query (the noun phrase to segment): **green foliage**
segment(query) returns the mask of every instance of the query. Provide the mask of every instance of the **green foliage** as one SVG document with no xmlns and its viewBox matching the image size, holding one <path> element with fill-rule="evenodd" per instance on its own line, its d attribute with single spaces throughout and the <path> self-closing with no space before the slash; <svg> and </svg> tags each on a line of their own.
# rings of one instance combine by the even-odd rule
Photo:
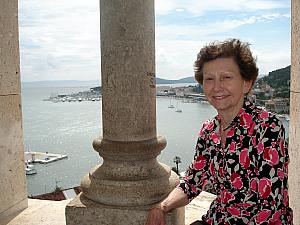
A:
<svg viewBox="0 0 300 225">
<path fill-rule="evenodd" d="M 258 80 L 258 83 L 266 83 L 270 86 L 275 89 L 274 97 L 289 98 L 290 86 L 290 80 L 291 66 L 287 66 L 287 67 L 272 71 L 273 72 L 269 72 L 268 76 L 263 77 Z"/>
</svg>

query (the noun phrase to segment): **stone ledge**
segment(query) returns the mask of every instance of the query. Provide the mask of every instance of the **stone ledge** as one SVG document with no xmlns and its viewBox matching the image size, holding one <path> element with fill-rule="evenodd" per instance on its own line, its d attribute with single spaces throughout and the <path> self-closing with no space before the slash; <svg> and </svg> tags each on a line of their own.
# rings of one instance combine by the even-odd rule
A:
<svg viewBox="0 0 300 225">
<path fill-rule="evenodd" d="M 40 200 L 32 199 L 28 199 L 28 208 L 21 212 L 20 214 L 10 221 L 7 225 L 66 225 L 65 216 L 65 209 L 66 205 L 70 202 L 70 200 L 56 201 Z M 203 192 L 187 206 L 185 210 L 185 224 L 188 225 L 197 220 L 201 219 L 202 215 L 205 214 L 215 197 L 215 195 L 205 192 Z"/>
<path fill-rule="evenodd" d="M 56 201 L 40 200 L 32 199 L 28 199 L 28 207 L 17 216 L 8 223 L 7 225 L 64 225 L 66 224 L 65 219 L 65 209 L 66 205 L 70 202 L 70 200 Z"/>
</svg>

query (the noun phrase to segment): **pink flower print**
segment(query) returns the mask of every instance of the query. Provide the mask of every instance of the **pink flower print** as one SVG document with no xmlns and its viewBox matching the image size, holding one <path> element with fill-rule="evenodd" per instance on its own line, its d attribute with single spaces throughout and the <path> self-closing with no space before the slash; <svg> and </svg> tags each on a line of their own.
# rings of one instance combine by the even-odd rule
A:
<svg viewBox="0 0 300 225">
<path fill-rule="evenodd" d="M 274 148 L 265 148 L 263 156 L 264 158 L 265 159 L 270 162 L 271 165 L 275 165 L 278 164 L 279 160 L 279 156 L 277 150 Z"/>
<path fill-rule="evenodd" d="M 228 131 L 227 136 L 228 137 L 233 137 L 235 133 L 235 130 L 236 129 L 232 128 Z"/>
<path fill-rule="evenodd" d="M 279 168 L 278 169 L 277 173 L 280 180 L 283 181 L 284 177 L 284 173 L 283 169 Z"/>
<path fill-rule="evenodd" d="M 271 182 L 270 180 L 266 178 L 263 178 L 259 180 L 258 189 L 259 193 L 262 198 L 266 198 L 270 195 L 271 189 Z"/>
<path fill-rule="evenodd" d="M 235 216 L 239 216 L 240 214 L 240 210 L 233 206 L 229 207 L 228 206 L 227 210 L 231 215 Z"/>
<path fill-rule="evenodd" d="M 272 216 L 272 218 L 270 220 L 271 223 L 277 225 L 282 224 L 280 220 L 279 220 L 281 215 L 282 215 L 281 211 L 276 211 Z"/>
<path fill-rule="evenodd" d="M 194 185 L 191 185 L 192 192 L 197 193 L 197 190 Z"/>
<path fill-rule="evenodd" d="M 283 155 L 285 154 L 284 150 L 285 152 L 285 148 L 284 145 L 285 147 L 285 143 L 284 139 L 280 139 L 280 142 L 279 142 L 281 154 Z"/>
<path fill-rule="evenodd" d="M 254 130 L 255 124 L 256 123 L 252 123 L 250 128 L 248 132 L 248 135 L 251 136 L 252 136 Z"/>
<path fill-rule="evenodd" d="M 263 158 L 267 160 L 270 160 L 270 148 L 268 147 L 264 149 Z"/>
<path fill-rule="evenodd" d="M 263 143 L 259 143 L 257 147 L 258 153 L 259 155 L 264 149 L 264 144 Z"/>
<path fill-rule="evenodd" d="M 220 167 L 219 169 L 219 173 L 221 177 L 224 177 L 224 171 L 223 167 Z"/>
<path fill-rule="evenodd" d="M 256 191 L 257 189 L 257 180 L 254 178 L 252 178 L 250 182 L 250 187 L 252 191 Z"/>
<path fill-rule="evenodd" d="M 239 174 L 235 173 L 234 172 L 231 176 L 231 179 L 230 177 L 233 186 L 238 189 L 241 189 L 243 186 L 243 184 Z"/>
<path fill-rule="evenodd" d="M 257 140 L 255 136 L 254 138 L 253 136 L 252 141 L 253 146 L 256 146 Z"/>
<path fill-rule="evenodd" d="M 242 150 L 239 157 L 240 163 L 246 170 L 248 168 L 250 164 L 250 160 L 248 154 L 248 148 L 247 150 L 246 148 Z"/>
<path fill-rule="evenodd" d="M 235 196 L 230 192 L 226 190 L 225 190 L 221 192 L 221 197 L 222 203 L 226 204 L 231 201 L 235 199 Z"/>
<path fill-rule="evenodd" d="M 266 221 L 271 214 L 271 210 L 263 209 L 265 210 L 260 211 L 256 216 L 255 221 L 256 219 L 257 224 L 261 224 L 261 223 Z"/>
<path fill-rule="evenodd" d="M 201 170 L 205 167 L 206 163 L 206 158 L 203 156 L 201 155 L 197 157 L 194 163 L 194 168 L 197 170 Z"/>
<path fill-rule="evenodd" d="M 199 132 L 199 136 L 201 137 L 204 136 L 204 132 L 202 131 L 205 129 L 201 128 Z"/>
<path fill-rule="evenodd" d="M 277 149 L 273 148 L 270 150 L 270 159 L 271 165 L 275 165 L 278 164 L 279 160 L 279 157 Z"/>
<path fill-rule="evenodd" d="M 210 171 L 213 176 L 217 175 L 216 174 L 214 166 L 214 164 L 212 161 L 210 164 Z"/>
<path fill-rule="evenodd" d="M 267 111 L 262 111 L 260 115 L 261 120 L 262 119 L 264 119 L 268 118 L 269 114 Z"/>
<path fill-rule="evenodd" d="M 285 189 L 283 191 L 283 202 L 285 206 L 287 206 L 289 202 L 288 191 L 289 190 Z"/>
<path fill-rule="evenodd" d="M 210 136 L 210 137 L 213 141 L 215 144 L 219 143 L 220 138 L 219 137 L 216 132 L 212 132 Z"/>
<path fill-rule="evenodd" d="M 215 124 L 211 121 L 207 121 L 205 124 L 205 128 L 209 131 L 213 129 L 214 125 Z"/>
<path fill-rule="evenodd" d="M 230 152 L 232 153 L 236 151 L 236 142 L 233 141 L 233 143 L 232 141 L 229 147 Z"/>
<path fill-rule="evenodd" d="M 243 116 L 245 123 L 244 127 L 247 128 L 249 128 L 251 123 L 252 123 L 252 119 L 253 119 L 252 115 L 251 115 L 247 113 L 246 112 Z"/>
</svg>

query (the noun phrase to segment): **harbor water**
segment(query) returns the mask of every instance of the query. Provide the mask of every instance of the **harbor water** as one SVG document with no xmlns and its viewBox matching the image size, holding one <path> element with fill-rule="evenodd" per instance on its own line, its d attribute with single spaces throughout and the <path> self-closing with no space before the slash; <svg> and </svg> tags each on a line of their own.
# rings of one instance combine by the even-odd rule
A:
<svg viewBox="0 0 300 225">
<path fill-rule="evenodd" d="M 38 174 L 32 175 L 27 175 L 28 196 L 36 195 L 53 191 L 56 185 L 64 189 L 80 185 L 80 181 L 83 176 L 89 172 L 91 168 L 102 162 L 102 158 L 98 154 L 92 147 L 92 141 L 96 138 L 101 135 L 102 129 L 101 101 L 64 102 L 56 103 L 49 101 L 42 101 L 54 94 L 69 94 L 89 90 L 89 86 L 73 87 L 28 87 L 23 84 L 22 91 L 23 125 L 24 135 L 24 145 L 25 151 L 29 151 L 46 152 L 67 155 L 69 157 L 52 163 L 44 164 L 34 164 Z M 175 166 L 173 160 L 175 156 L 179 156 L 182 162 L 179 166 L 179 171 L 184 171 L 190 163 L 193 157 L 197 137 L 201 124 L 207 119 L 216 115 L 216 111 L 209 104 L 201 103 L 190 103 L 175 99 L 157 97 L 157 133 L 164 136 L 167 141 L 167 146 L 161 153 L 158 158 L 159 161 L 170 166 Z M 175 111 L 177 106 L 183 111 L 180 113 Z M 169 108 L 170 102 L 176 107 L 174 108 Z"/>
</svg>

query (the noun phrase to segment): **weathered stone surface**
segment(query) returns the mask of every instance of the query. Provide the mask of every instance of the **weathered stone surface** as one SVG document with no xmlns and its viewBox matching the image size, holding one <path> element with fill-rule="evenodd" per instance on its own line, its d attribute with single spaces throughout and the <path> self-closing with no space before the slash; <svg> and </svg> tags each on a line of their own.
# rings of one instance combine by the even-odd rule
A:
<svg viewBox="0 0 300 225">
<path fill-rule="evenodd" d="M 300 115 L 300 0 L 293 0 L 292 3 L 292 42 L 291 51 L 292 51 L 291 78 L 290 108 L 289 138 L 289 153 L 290 157 L 289 170 L 289 188 L 290 204 L 293 210 L 294 224 L 300 224 L 300 183 L 300 163 L 299 165 L 300 157 L 300 119 L 299 121 Z"/>
<path fill-rule="evenodd" d="M 102 90 L 103 118 L 103 135 L 104 139 L 120 141 L 135 141 L 156 138 L 156 112 L 155 79 L 155 58 L 154 15 L 154 0 L 135 0 L 131 1 L 123 0 L 100 0 L 101 32 L 101 72 L 103 91 Z"/>
<path fill-rule="evenodd" d="M 0 222 L 5 220 L 9 217 L 27 206 L 27 193 L 24 166 L 23 136 L 22 131 L 21 97 L 19 69 L 19 49 L 18 26 L 18 0 L 4 0 L 0 2 L 0 34 L 0 179 Z"/>
<path fill-rule="evenodd" d="M 161 201 L 175 188 L 179 181 L 178 177 L 168 166 L 158 163 L 156 157 L 166 145 L 166 140 L 162 137 L 157 137 L 156 124 L 155 60 L 154 13 L 154 0 L 100 0 L 101 34 L 101 66 L 102 88 L 102 107 L 103 137 L 96 139 L 93 143 L 94 148 L 103 158 L 103 164 L 95 168 L 83 178 L 81 185 L 82 189 L 82 194 L 69 204 L 66 209 L 66 219 L 68 225 L 79 224 L 104 224 L 111 225 L 118 224 L 143 225 L 145 221 L 148 210 L 152 205 Z M 176 210 L 168 215 L 168 224 L 177 225 L 184 225 L 184 216 L 179 216 L 180 210 Z"/>
<path fill-rule="evenodd" d="M 202 216 L 206 214 L 212 202 L 216 197 L 216 195 L 204 191 L 202 192 L 201 192 L 199 196 L 192 200 L 185 208 L 185 224 L 188 225 L 198 220 L 202 220 Z"/>
<path fill-rule="evenodd" d="M 147 217 L 149 206 L 145 207 L 122 207 L 112 206 L 96 203 L 88 199 L 81 195 L 79 195 L 68 204 L 66 208 L 66 220 L 67 224 L 78 225 L 88 225 L 92 224 L 111 225 L 121 224 L 124 225 L 144 225 Z M 167 225 L 184 225 L 184 208 L 180 208 L 175 210 L 167 215 Z"/>
<path fill-rule="evenodd" d="M 19 48 L 18 25 L 18 0 L 1 0 L 0 3 L 0 39 L 0 95 L 19 94 L 21 93 L 20 87 L 20 83 L 19 54 Z"/>
<path fill-rule="evenodd" d="M 91 173 L 83 178 L 81 186 L 83 190 L 84 196 L 93 200 L 97 202 L 110 205 L 125 206 L 140 206 L 152 204 L 158 202 L 167 197 L 168 193 L 174 189 L 178 183 L 178 177 L 175 173 L 170 171 L 169 167 L 165 166 L 165 172 L 160 174 L 160 176 L 153 176 L 143 180 L 139 179 L 133 180 L 124 180 L 102 179 L 96 176 Z M 98 172 L 96 170 L 94 173 Z"/>
<path fill-rule="evenodd" d="M 8 222 L 8 221 L 2 221 L 6 223 L 3 224 L 9 223 L 6 225 L 64 225 L 66 224 L 65 219 L 65 208 L 66 206 L 70 201 L 71 200 L 57 201 L 40 200 L 34 199 L 28 199 L 28 208 L 27 208 L 14 218 L 13 219 Z M 0 223 L 2 225 L 1 222 Z"/>
<path fill-rule="evenodd" d="M 27 200 L 27 194 L 26 181 L 24 167 L 23 135 L 22 130 L 22 125 L 21 102 L 20 95 L 10 95 L 6 96 L 0 96 L 0 119 L 0 157 L 1 161 L 0 166 L 0 197 L 1 201 L 0 208 L 0 221 L 14 212 L 14 208 L 17 211 L 27 206 L 23 201 Z M 18 206 L 19 203 L 21 207 Z"/>
</svg>

